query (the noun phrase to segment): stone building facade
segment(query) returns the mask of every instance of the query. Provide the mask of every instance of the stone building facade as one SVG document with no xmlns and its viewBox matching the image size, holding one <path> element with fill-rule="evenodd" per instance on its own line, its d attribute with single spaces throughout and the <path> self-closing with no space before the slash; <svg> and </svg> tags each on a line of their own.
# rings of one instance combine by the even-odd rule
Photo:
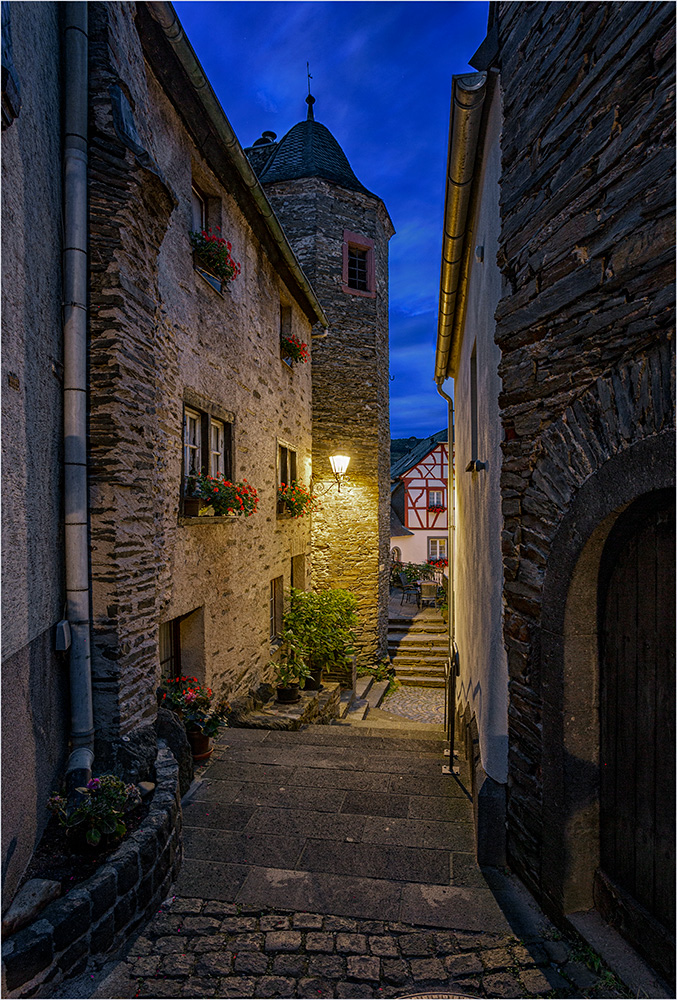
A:
<svg viewBox="0 0 677 1000">
<path fill-rule="evenodd" d="M 92 12 L 91 38 L 95 57 L 90 78 L 92 112 L 90 207 L 91 233 L 91 510 L 94 637 L 93 676 L 98 737 L 103 742 L 118 734 L 141 746 L 154 721 L 161 629 L 170 625 L 183 670 L 235 700 L 271 677 L 271 601 L 280 601 L 294 574 L 297 585 L 305 585 L 310 566 L 309 521 L 277 513 L 277 466 L 280 447 L 295 451 L 300 478 L 308 482 L 311 470 L 311 366 L 285 364 L 280 352 L 281 313 L 286 308 L 292 332 L 308 343 L 319 313 L 297 280 L 279 264 L 280 252 L 240 172 L 249 166 L 240 150 L 240 165 L 220 140 L 218 110 L 209 115 L 185 83 L 187 52 L 172 48 L 153 5 L 138 5 L 136 26 L 123 5 L 100 4 Z M 183 496 L 186 410 L 224 426 L 230 442 L 229 471 L 233 481 L 248 480 L 260 493 L 259 509 L 251 518 L 186 517 Z M 195 268 L 190 243 L 194 190 L 203 198 L 207 225 L 227 235 L 241 274 L 220 291 Z"/>
<path fill-rule="evenodd" d="M 46 823 L 44 804 L 64 766 L 67 751 L 68 679 L 63 656 L 55 651 L 54 627 L 63 615 L 63 538 L 61 501 L 62 427 L 61 268 L 61 152 L 59 20 L 57 4 L 3 4 L 2 259 L 3 317 L 2 356 L 2 714 L 2 814 L 2 881 L 10 896 L 30 857 L 35 839 Z"/>
<path fill-rule="evenodd" d="M 89 80 L 87 160 L 88 250 L 88 464 L 95 769 L 147 778 L 157 758 L 157 688 L 162 674 L 191 674 L 234 702 L 273 677 L 285 593 L 292 584 L 307 588 L 311 578 L 311 524 L 278 511 L 279 464 L 294 457 L 299 479 L 309 483 L 312 469 L 312 364 L 288 364 L 279 347 L 283 329 L 309 344 L 327 320 L 246 158 L 178 25 L 172 5 L 112 2 L 80 5 L 12 4 L 14 77 L 20 85 L 21 109 L 15 92 L 3 93 L 4 391 L 3 573 L 3 632 L 4 741 L 3 909 L 8 905 L 47 819 L 46 800 L 59 786 L 69 745 L 68 657 L 55 652 L 55 626 L 64 616 L 63 531 L 63 413 L 61 84 L 62 36 L 60 17 L 67 6 L 80 9 Z M 208 472 L 214 454 L 231 480 L 248 480 L 259 492 L 259 508 L 252 517 L 192 516 L 185 502 L 189 415 L 201 429 L 201 463 Z M 221 228 L 242 271 L 227 287 L 210 277 L 194 258 L 188 233 L 204 225 Z M 10 58 L 3 35 L 3 68 Z"/>
<path fill-rule="evenodd" d="M 502 562 L 502 630 L 507 672 L 494 680 L 507 694 L 505 811 L 508 861 L 549 910 L 587 932 L 593 909 L 634 944 L 665 977 L 674 979 L 674 490 L 675 404 L 674 347 L 674 8 L 667 4 L 581 5 L 492 3 L 487 38 L 470 62 L 480 71 L 466 90 L 500 87 L 501 134 L 492 141 L 488 99 L 478 112 L 476 177 L 487 179 L 487 163 L 499 152 L 500 194 L 476 184 L 458 259 L 461 295 L 442 287 L 442 307 L 457 319 L 437 381 L 460 371 L 456 332 L 483 323 L 468 303 L 478 266 L 500 274 L 501 288 L 493 320 L 496 355 L 487 353 L 485 418 L 500 428 L 498 513 Z M 498 253 L 492 258 L 471 220 L 494 200 Z M 472 398 L 469 383 L 456 398 L 459 411 Z M 454 160 L 450 184 L 463 181 Z"/>
<path fill-rule="evenodd" d="M 313 585 L 319 589 L 342 586 L 356 594 L 358 615 L 357 654 L 365 662 L 386 655 L 389 542 L 388 241 L 395 231 L 383 202 L 358 181 L 337 141 L 325 126 L 314 120 L 313 97 L 308 98 L 308 119 L 298 123 L 277 143 L 270 132 L 246 150 L 291 244 L 316 291 L 330 323 L 327 336 L 313 343 L 313 479 L 323 506 L 313 517 Z M 332 484 L 329 456 L 338 453 L 351 457 L 346 481 L 339 492 Z M 354 259 L 364 271 L 357 278 L 349 272 Z"/>
<path fill-rule="evenodd" d="M 670 552 L 670 497 L 659 492 L 674 485 L 674 116 L 674 8 L 668 4 L 587 5 L 576 10 L 555 4 L 497 4 L 498 53 L 504 101 L 499 262 L 506 286 L 496 314 L 496 340 L 501 350 L 499 407 L 504 433 L 501 485 L 503 514 L 504 634 L 510 673 L 508 835 L 509 855 L 526 880 L 559 910 L 580 911 L 596 904 L 669 975 L 674 976 L 674 611 L 668 591 L 652 595 L 655 624 L 645 639 L 673 660 L 658 678 L 631 677 L 633 718 L 617 717 L 604 700 L 611 670 L 597 650 L 604 637 L 604 548 L 621 513 L 635 503 L 653 518 L 664 548 Z M 605 875 L 604 840 L 614 823 L 599 767 L 623 767 L 619 782 L 647 783 L 654 828 L 648 832 L 637 815 L 630 831 L 617 824 L 614 836 L 650 839 L 635 855 L 653 854 L 654 871 L 637 864 L 638 879 L 621 869 Z M 604 745 L 604 727 L 632 729 L 623 764 L 612 759 L 622 750 Z M 616 802 L 620 824 L 631 822 Z"/>
</svg>

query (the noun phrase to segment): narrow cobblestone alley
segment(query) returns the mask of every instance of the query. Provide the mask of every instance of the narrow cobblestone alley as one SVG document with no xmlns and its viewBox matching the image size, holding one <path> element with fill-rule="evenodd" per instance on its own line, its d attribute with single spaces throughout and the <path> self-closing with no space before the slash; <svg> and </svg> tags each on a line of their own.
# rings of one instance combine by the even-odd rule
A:
<svg viewBox="0 0 677 1000">
<path fill-rule="evenodd" d="M 625 996 L 609 979 L 594 975 L 569 949 L 515 881 L 501 871 L 482 872 L 474 862 L 471 803 L 466 778 L 445 775 L 441 727 L 421 724 L 387 730 L 382 712 L 377 726 L 311 726 L 296 733 L 231 728 L 184 801 L 185 861 L 173 894 L 132 944 L 126 957 L 100 975 L 93 973 L 52 995 L 108 997 L 388 997 L 413 995 L 515 997 Z"/>
</svg>

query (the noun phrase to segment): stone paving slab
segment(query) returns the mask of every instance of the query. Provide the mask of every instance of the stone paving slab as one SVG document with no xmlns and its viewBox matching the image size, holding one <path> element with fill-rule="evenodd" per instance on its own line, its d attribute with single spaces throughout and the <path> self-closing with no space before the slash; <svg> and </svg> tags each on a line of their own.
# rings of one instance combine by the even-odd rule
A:
<svg viewBox="0 0 677 1000">
<path fill-rule="evenodd" d="M 212 860 L 224 863 L 294 868 L 301 856 L 305 842 L 302 838 L 285 835 L 238 833 L 215 829 L 209 829 L 187 826 L 184 831 L 184 856 L 198 860 Z"/>
<path fill-rule="evenodd" d="M 355 813 L 363 815 L 368 815 L 398 817 L 406 818 L 409 808 L 409 796 L 395 795 L 385 792 L 368 792 L 357 790 L 348 790 L 341 807 L 341 813 Z"/>
<path fill-rule="evenodd" d="M 342 805 L 345 792 L 339 789 L 327 788 L 315 788 L 307 786 L 284 786 L 266 783 L 248 783 L 221 781 L 205 782 L 196 794 L 195 801 L 227 802 L 234 804 L 238 803 L 245 806 L 274 807 L 283 809 L 306 808 L 316 811 L 338 812 Z"/>
<path fill-rule="evenodd" d="M 379 773 L 373 773 L 335 768 L 329 769 L 309 767 L 298 767 L 293 771 L 292 782 L 299 785 L 309 785 L 315 787 L 329 787 L 337 789 L 356 789 L 377 791 L 383 789 L 383 775 Z"/>
<path fill-rule="evenodd" d="M 450 856 L 448 851 L 408 847 L 397 844 L 378 844 L 368 843 L 350 844 L 324 840 L 308 840 L 296 867 L 302 870 L 350 875 L 358 871 L 364 878 L 388 879 L 446 885 L 450 880 Z"/>
<path fill-rule="evenodd" d="M 233 902 L 250 872 L 250 866 L 199 860 L 188 858 L 183 861 L 181 872 L 173 891 L 182 896 L 206 898 Z"/>
<path fill-rule="evenodd" d="M 283 836 L 337 840 L 362 841 L 366 818 L 355 814 L 329 814 L 325 812 L 315 812 L 304 810 L 275 809 L 257 809 L 247 828 L 247 832 L 285 835 Z"/>
<path fill-rule="evenodd" d="M 388 790 L 393 793 L 409 795 L 441 796 L 470 799 L 468 790 L 454 777 L 440 774 L 438 776 L 424 775 L 394 774 L 390 775 Z"/>
<path fill-rule="evenodd" d="M 326 873 L 256 868 L 252 870 L 237 895 L 237 902 L 246 908 L 307 910 L 315 912 L 337 914 L 342 916 L 397 920 L 399 915 L 402 886 L 389 880 L 348 875 L 344 876 Z"/>
<path fill-rule="evenodd" d="M 454 823 L 375 816 L 371 815 L 366 818 L 361 839 L 365 842 L 384 844 L 395 844 L 415 848 L 419 847 L 441 850 L 448 850 L 451 843 L 457 851 L 467 852 L 474 850 L 474 836 L 472 828 L 468 823 Z"/>
<path fill-rule="evenodd" d="M 490 889 L 484 889 L 437 885 L 424 885 L 409 883 L 403 886 L 400 919 L 407 923 L 460 930 L 478 931 L 482 930 L 500 934 L 510 934 L 510 927 Z"/>
</svg>

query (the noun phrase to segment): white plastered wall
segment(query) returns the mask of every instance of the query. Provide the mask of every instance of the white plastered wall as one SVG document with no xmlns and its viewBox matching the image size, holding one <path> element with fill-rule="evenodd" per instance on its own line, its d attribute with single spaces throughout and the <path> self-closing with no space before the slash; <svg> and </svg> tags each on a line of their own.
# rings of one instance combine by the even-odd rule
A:
<svg viewBox="0 0 677 1000">
<path fill-rule="evenodd" d="M 461 709 L 468 703 L 477 720 L 483 770 L 500 784 L 507 780 L 507 734 L 508 674 L 502 629 L 502 600 L 503 578 L 501 547 L 502 516 L 500 487 L 502 431 L 498 407 L 500 350 L 494 342 L 494 315 L 501 293 L 501 277 L 496 260 L 500 227 L 499 198 L 501 106 L 498 84 L 493 90 L 479 177 L 481 196 L 475 222 L 467 307 L 460 363 L 454 387 L 456 418 L 456 632 L 460 671 L 457 696 Z M 471 355 L 475 348 L 477 365 L 477 455 L 471 454 Z M 486 464 L 481 471 L 465 472 L 472 457 Z M 483 248 L 483 257 L 475 248 Z"/>
</svg>

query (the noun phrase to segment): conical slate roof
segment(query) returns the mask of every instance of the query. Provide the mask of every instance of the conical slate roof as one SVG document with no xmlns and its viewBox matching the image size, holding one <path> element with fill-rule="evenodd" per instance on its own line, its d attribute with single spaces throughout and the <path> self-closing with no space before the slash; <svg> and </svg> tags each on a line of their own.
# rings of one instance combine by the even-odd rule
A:
<svg viewBox="0 0 677 1000">
<path fill-rule="evenodd" d="M 265 183 L 307 177 L 320 177 L 334 182 L 349 189 L 369 193 L 358 180 L 338 142 L 327 128 L 322 124 L 313 120 L 298 122 L 277 144 L 277 149 L 259 175 L 260 182 Z"/>
<path fill-rule="evenodd" d="M 314 120 L 313 106 L 315 99 L 310 95 L 305 99 L 308 104 L 308 117 L 291 128 L 280 141 L 276 143 L 274 133 L 267 132 L 245 152 L 262 184 L 306 177 L 318 177 L 326 179 L 349 189 L 371 194 L 357 179 L 342 148 L 326 126 Z"/>
</svg>

